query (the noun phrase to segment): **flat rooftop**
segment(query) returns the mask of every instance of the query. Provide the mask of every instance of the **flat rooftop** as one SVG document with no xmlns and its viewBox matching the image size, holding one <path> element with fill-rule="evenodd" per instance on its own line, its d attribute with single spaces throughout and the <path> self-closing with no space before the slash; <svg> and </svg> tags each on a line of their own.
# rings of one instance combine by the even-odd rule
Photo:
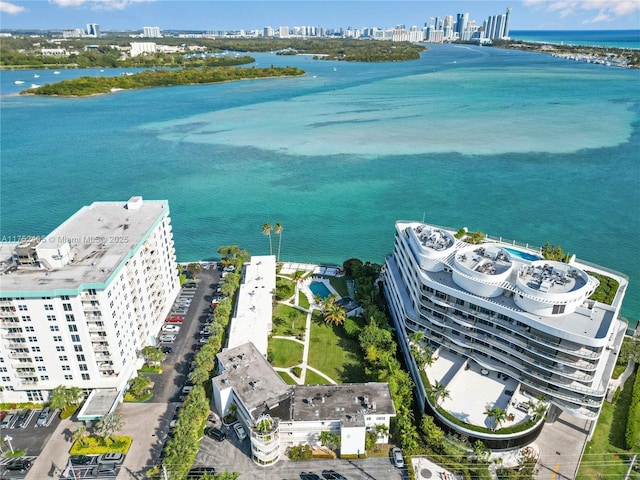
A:
<svg viewBox="0 0 640 480">
<path fill-rule="evenodd" d="M 292 421 L 314 421 L 319 419 L 328 420 L 341 420 L 347 422 L 363 421 L 365 415 L 395 415 L 395 411 L 389 388 L 387 383 L 370 382 L 355 384 L 307 385 L 297 385 L 293 387 L 294 395 L 292 402 Z"/>
<path fill-rule="evenodd" d="M 220 390 L 232 387 L 246 408 L 251 412 L 258 411 L 256 417 L 263 412 L 266 405 L 274 405 L 290 396 L 291 387 L 286 384 L 251 341 L 236 347 L 227 349 L 217 355 L 219 365 L 225 370 L 213 379 Z"/>
<path fill-rule="evenodd" d="M 139 197 L 132 197 L 138 200 L 134 209 L 127 208 L 128 202 L 96 202 L 82 208 L 48 235 L 40 239 L 35 249 L 56 250 L 66 244 L 70 245 L 72 262 L 64 267 L 47 269 L 33 266 L 16 266 L 12 259 L 17 243 L 0 243 L 0 271 L 3 271 L 1 289 L 3 296 L 40 296 L 45 292 L 61 294 L 74 294 L 86 288 L 104 288 L 108 281 L 137 249 L 156 224 L 169 213 L 168 201 L 144 201 Z"/>
</svg>

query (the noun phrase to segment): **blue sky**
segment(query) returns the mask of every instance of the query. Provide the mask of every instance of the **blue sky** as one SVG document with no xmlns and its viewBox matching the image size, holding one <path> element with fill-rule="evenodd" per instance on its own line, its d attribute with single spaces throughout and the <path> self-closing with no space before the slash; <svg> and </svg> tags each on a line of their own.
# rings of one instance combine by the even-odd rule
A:
<svg viewBox="0 0 640 480">
<path fill-rule="evenodd" d="M 201 30 L 261 29 L 265 26 L 296 26 L 305 25 L 332 28 L 392 27 L 398 24 L 422 26 L 430 17 L 469 12 L 469 19 L 480 23 L 490 15 L 503 13 L 508 5 L 512 8 L 511 30 L 569 30 L 640 29 L 640 0 L 477 0 L 461 1 L 401 0 L 385 1 L 353 0 L 347 1 L 319 0 L 315 1 L 301 0 L 235 0 L 231 1 L 193 0 L 0 0 L 0 29 L 57 29 L 84 28 L 87 23 L 98 23 L 103 30 L 129 29 L 141 30 L 143 26 L 157 26 L 162 29 Z"/>
</svg>

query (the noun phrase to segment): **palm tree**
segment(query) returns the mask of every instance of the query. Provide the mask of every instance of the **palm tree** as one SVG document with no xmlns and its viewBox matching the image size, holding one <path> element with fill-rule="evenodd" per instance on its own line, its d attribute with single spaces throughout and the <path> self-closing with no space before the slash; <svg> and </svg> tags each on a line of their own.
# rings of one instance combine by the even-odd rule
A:
<svg viewBox="0 0 640 480">
<path fill-rule="evenodd" d="M 54 388 L 51 393 L 49 397 L 49 405 L 53 410 L 59 409 L 63 409 L 67 406 L 68 402 L 68 397 L 66 392 L 66 388 L 62 385 L 61 385 Z"/>
<path fill-rule="evenodd" d="M 507 416 L 507 412 L 499 407 L 497 406 L 491 406 L 488 404 L 486 404 L 484 413 L 488 418 L 493 419 L 494 425 L 492 430 L 497 430 L 502 423 L 506 420 Z"/>
<path fill-rule="evenodd" d="M 82 445 L 86 445 L 85 438 L 90 435 L 89 434 L 85 425 L 84 424 L 80 424 L 75 427 L 74 428 L 72 432 L 72 439 L 75 443 L 79 441 Z"/>
<path fill-rule="evenodd" d="M 328 431 L 322 431 L 319 436 L 319 440 L 320 440 L 322 446 L 328 445 L 330 442 L 332 434 Z"/>
<path fill-rule="evenodd" d="M 156 364 L 161 363 L 164 357 L 164 353 L 157 347 L 148 345 L 144 347 L 141 351 L 142 356 L 144 357 L 146 362 L 150 364 Z"/>
<path fill-rule="evenodd" d="M 66 392 L 68 402 L 73 404 L 77 406 L 84 399 L 85 395 L 82 389 L 78 387 L 69 387 Z"/>
<path fill-rule="evenodd" d="M 442 401 L 446 398 L 450 398 L 450 393 L 443 384 L 436 380 L 434 385 L 432 388 L 432 392 L 436 405 L 439 406 Z"/>
<path fill-rule="evenodd" d="M 299 284 L 303 279 L 305 275 L 305 272 L 301 270 L 297 270 L 291 274 L 291 278 L 294 282 L 295 288 L 294 303 L 298 304 L 297 303 L 297 299 L 298 289 Z"/>
<path fill-rule="evenodd" d="M 323 313 L 323 318 L 325 322 L 330 325 L 342 325 L 346 318 L 346 312 L 342 307 L 335 303 L 332 303 Z"/>
<path fill-rule="evenodd" d="M 281 223 L 277 222 L 275 225 L 274 229 L 275 233 L 279 235 L 278 249 L 277 252 L 277 262 L 279 262 L 280 256 L 280 252 L 281 242 L 282 232 L 283 228 Z"/>
<path fill-rule="evenodd" d="M 123 429 L 124 427 L 124 423 L 121 416 L 117 414 L 113 413 L 108 413 L 101 418 L 96 424 L 96 434 L 101 438 L 105 439 L 113 437 L 115 433 Z"/>
<path fill-rule="evenodd" d="M 373 429 L 375 434 L 377 438 L 382 438 L 389 434 L 389 428 L 384 424 L 376 424 Z"/>
<path fill-rule="evenodd" d="M 262 228 L 262 232 L 264 235 L 268 235 L 270 244 L 270 255 L 272 255 L 272 240 L 271 236 L 272 226 L 271 224 L 267 222 L 268 223 L 263 224 Z"/>
<path fill-rule="evenodd" d="M 205 369 L 201 367 L 197 367 L 191 371 L 188 376 L 189 380 L 195 385 L 201 385 L 209 379 L 209 372 Z"/>
</svg>

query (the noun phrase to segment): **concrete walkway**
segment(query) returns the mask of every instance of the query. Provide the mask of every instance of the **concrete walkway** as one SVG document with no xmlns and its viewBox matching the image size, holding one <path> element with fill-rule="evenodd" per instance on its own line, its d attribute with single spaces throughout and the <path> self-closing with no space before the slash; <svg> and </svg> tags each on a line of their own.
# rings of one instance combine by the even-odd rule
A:
<svg viewBox="0 0 640 480">
<path fill-rule="evenodd" d="M 75 426 L 79 424 L 78 422 L 73 422 L 69 419 L 61 420 L 59 424 L 35 462 L 25 477 L 28 480 L 41 480 L 49 478 L 53 478 L 57 479 L 65 468 L 69 457 L 69 450 L 73 443 L 72 438 L 72 432 Z"/>
<path fill-rule="evenodd" d="M 633 372 L 635 368 L 636 363 L 633 359 L 629 359 L 627 366 L 622 374 L 616 379 L 612 379 L 610 382 L 610 388 L 607 397 L 607 401 L 612 402 L 615 393 L 618 388 L 623 388 L 626 381 Z"/>
</svg>

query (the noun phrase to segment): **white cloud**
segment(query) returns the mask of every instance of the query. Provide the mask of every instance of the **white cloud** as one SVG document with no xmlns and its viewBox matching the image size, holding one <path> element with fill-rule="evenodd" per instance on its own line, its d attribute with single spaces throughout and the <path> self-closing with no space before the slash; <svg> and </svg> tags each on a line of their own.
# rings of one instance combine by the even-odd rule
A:
<svg viewBox="0 0 640 480">
<path fill-rule="evenodd" d="M 50 2 L 62 7 L 76 7 L 86 5 L 95 10 L 122 10 L 131 5 L 136 3 L 151 2 L 156 0 L 49 0 Z"/>
<path fill-rule="evenodd" d="M 8 14 L 17 14 L 22 12 L 25 11 L 25 8 L 8 2 L 2 1 L 0 1 L 0 12 Z"/>
<path fill-rule="evenodd" d="M 595 10 L 595 16 L 584 23 L 595 23 L 614 20 L 614 17 L 619 17 L 636 14 L 640 14 L 640 1 L 636 0 L 523 0 L 523 5 L 541 9 L 550 12 L 554 12 L 563 18 L 581 13 L 590 14 Z"/>
</svg>

